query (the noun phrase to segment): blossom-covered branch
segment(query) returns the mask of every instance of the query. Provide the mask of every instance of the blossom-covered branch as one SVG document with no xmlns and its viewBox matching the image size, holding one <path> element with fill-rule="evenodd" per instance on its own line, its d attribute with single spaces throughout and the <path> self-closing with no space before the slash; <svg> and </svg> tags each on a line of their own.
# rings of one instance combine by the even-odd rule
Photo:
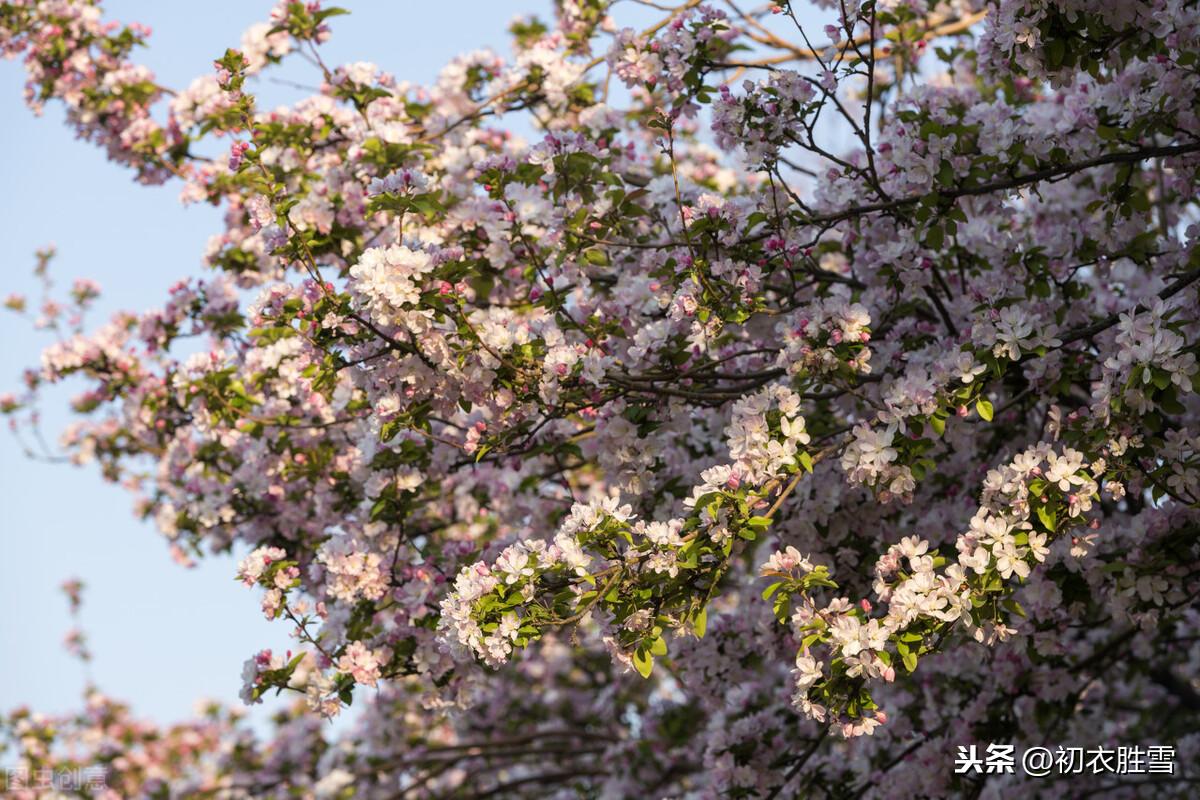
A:
<svg viewBox="0 0 1200 800">
<path fill-rule="evenodd" d="M 1200 559 L 1200 405 L 1199 9 L 1189 0 L 773 3 L 645 3 L 637 15 L 605 0 L 562 0 L 552 21 L 522 16 L 511 25 L 511 54 L 469 51 L 421 86 L 364 61 L 331 65 L 323 48 L 345 10 L 283 0 L 236 43 L 214 43 L 212 72 L 172 90 L 135 59 L 150 32 L 108 22 L 92 0 L 0 1 L 0 48 L 24 60 L 29 105 L 64 104 L 71 127 L 145 182 L 177 185 L 184 202 L 212 202 L 224 215 L 204 255 L 207 272 L 180 280 L 155 310 L 90 321 L 101 287 L 82 278 L 60 294 L 50 279 L 51 250 L 36 257 L 43 297 L 7 296 L 4 307 L 55 338 L 0 407 L 31 456 L 98 463 L 104 477 L 132 490 L 181 563 L 232 550 L 263 615 L 289 628 L 293 649 L 248 654 L 241 700 L 293 694 L 299 703 L 269 740 L 254 740 L 223 710 L 161 736 L 97 693 L 83 714 L 51 723 L 23 710 L 4 724 L 31 768 L 60 763 L 76 744 L 112 764 L 121 795 L 360 796 L 937 796 L 991 793 L 993 776 L 955 775 L 944 762 L 957 745 L 988 741 L 1097 743 L 1167 737 L 1193 761 Z M 269 111 L 260 78 L 290 59 L 311 66 L 315 92 Z M 78 418 L 51 448 L 40 423 L 44 389 L 71 383 Z M 336 742 L 317 726 L 352 703 L 365 706 L 360 731 Z M 100 745 L 107 724 L 126 761 Z M 1071 791 L 1110 791 L 1097 777 Z M 1035 791 L 1063 794 L 1049 777 Z"/>
</svg>

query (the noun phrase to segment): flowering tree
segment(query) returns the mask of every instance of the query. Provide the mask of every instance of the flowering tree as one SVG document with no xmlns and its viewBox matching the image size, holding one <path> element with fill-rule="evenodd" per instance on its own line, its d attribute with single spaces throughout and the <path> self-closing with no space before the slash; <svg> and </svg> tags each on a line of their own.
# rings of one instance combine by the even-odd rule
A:
<svg viewBox="0 0 1200 800">
<path fill-rule="evenodd" d="M 37 324 L 60 332 L 19 394 L 0 398 L 21 437 L 35 436 L 38 390 L 76 375 L 87 383 L 63 446 L 137 492 L 180 561 L 244 547 L 238 575 L 297 641 L 288 655 L 263 650 L 245 662 L 243 701 L 288 691 L 303 698 L 265 741 L 220 708 L 189 724 L 157 731 L 95 692 L 78 718 L 50 719 L 22 710 L 6 721 L 24 764 L 105 763 L 112 796 L 310 797 L 887 797 L 1068 793 L 1190 796 L 1195 774 L 955 774 L 958 746 L 1172 744 L 1184 765 L 1200 754 L 1200 539 L 1200 344 L 1198 182 L 1200 160 L 1200 5 L 1193 0 L 818 0 L 823 29 L 787 2 L 746 10 L 734 1 L 653 6 L 661 20 L 639 33 L 605 0 L 559 0 L 556 22 L 515 21 L 511 61 L 481 50 L 455 59 L 430 87 L 404 83 L 369 63 L 327 67 L 320 50 L 340 9 L 285 1 L 185 90 L 167 89 L 131 58 L 148 31 L 105 22 L 92 0 L 9 0 L 0 4 L 0 46 L 25 60 L 29 105 L 64 102 L 71 126 L 146 183 L 178 182 L 185 200 L 222 206 L 225 220 L 205 255 L 212 274 L 178 282 L 160 309 L 86 329 L 81 316 L 99 291 L 88 281 L 37 309 Z M 297 55 L 320 70 L 320 92 L 288 108 L 261 109 L 250 79 Z M 365 705 L 353 734 L 338 740 L 320 725 L 353 702 Z"/>
</svg>

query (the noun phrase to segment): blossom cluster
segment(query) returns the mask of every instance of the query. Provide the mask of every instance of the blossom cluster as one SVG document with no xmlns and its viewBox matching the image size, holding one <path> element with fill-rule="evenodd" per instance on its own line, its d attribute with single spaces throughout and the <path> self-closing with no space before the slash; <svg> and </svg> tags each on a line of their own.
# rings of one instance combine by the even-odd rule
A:
<svg viewBox="0 0 1200 800">
<path fill-rule="evenodd" d="M 492 667 L 506 662 L 515 647 L 524 647 L 541 635 L 542 629 L 591 614 L 608 619 L 606 643 L 617 658 L 648 676 L 655 656 L 665 656 L 664 628 L 691 628 L 702 635 L 706 609 L 686 592 L 686 585 L 698 580 L 714 588 L 729 565 L 736 541 L 752 541 L 769 526 L 771 510 L 760 516 L 770 497 L 784 491 L 783 481 L 793 475 L 797 481 L 813 463 L 798 394 L 778 383 L 736 402 L 724 434 L 731 461 L 706 468 L 682 505 L 691 511 L 687 517 L 656 521 L 635 518 L 632 507 L 613 495 L 573 505 L 552 542 L 526 540 L 507 546 L 491 564 L 477 563 L 463 568 L 455 580 L 454 591 L 442 602 L 443 622 L 459 642 Z"/>
<path fill-rule="evenodd" d="M 808 717 L 836 725 L 844 736 L 869 734 L 888 717 L 877 709 L 869 688 L 873 681 L 895 681 L 897 666 L 915 672 L 919 658 L 939 649 L 958 626 L 977 641 L 993 644 L 1018 633 L 1010 617 L 1021 608 L 1008 599 L 1015 584 L 1029 577 L 1032 568 L 1046 561 L 1052 540 L 1086 523 L 1100 491 L 1080 452 L 1067 448 L 1058 453 L 1050 444 L 1040 443 L 1015 456 L 1009 463 L 989 471 L 984 481 L 980 507 L 955 542 L 956 560 L 941 555 L 921 536 L 907 536 L 888 548 L 874 566 L 873 598 L 855 604 L 845 597 L 836 597 L 822 605 L 815 590 L 838 589 L 827 566 L 815 566 L 794 548 L 773 554 L 761 567 L 762 575 L 782 579 L 769 586 L 778 616 L 788 621 L 802 644 L 797 656 L 795 705 Z"/>
</svg>

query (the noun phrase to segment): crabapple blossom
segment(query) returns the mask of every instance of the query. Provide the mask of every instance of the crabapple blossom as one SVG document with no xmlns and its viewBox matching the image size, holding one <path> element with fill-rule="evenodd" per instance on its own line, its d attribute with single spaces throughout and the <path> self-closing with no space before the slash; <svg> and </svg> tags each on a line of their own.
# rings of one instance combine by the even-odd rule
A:
<svg viewBox="0 0 1200 800">
<path fill-rule="evenodd" d="M 154 309 L 92 321 L 100 288 L 86 279 L 55 288 L 49 248 L 36 254 L 37 293 L 9 296 L 3 307 L 54 338 L 0 405 L 26 453 L 91 465 L 132 493 L 179 563 L 236 551 L 248 604 L 292 637 L 290 652 L 262 650 L 245 661 L 241 701 L 254 705 L 270 692 L 296 700 L 264 733 L 217 703 L 177 726 L 156 727 L 93 688 L 78 713 L 50 716 L 19 708 L 0 722 L 22 768 L 108 764 L 110 796 L 335 797 L 809 797 L 1188 796 L 1196 776 L 955 774 L 952 754 L 964 745 L 1173 745 L 1180 765 L 1196 763 L 1200 564 L 1200 207 L 1200 8 L 1185 0 L 986 0 L 741 4 L 556 1 L 554 19 L 515 18 L 510 52 L 468 51 L 422 86 L 366 60 L 331 66 L 326 47 L 343 9 L 282 0 L 190 85 L 167 88 L 136 58 L 150 31 L 108 22 L 96 0 L 0 0 L 0 49 L 23 63 L 29 106 L 64 105 L 68 126 L 145 184 L 174 184 L 183 203 L 207 202 L 223 212 L 202 257 L 205 273 L 177 281 Z M 280 62 L 313 69 L 312 95 L 271 109 L 254 93 Z M 77 391 L 56 453 L 41 430 L 42 407 L 60 384 Z M 323 724 L 354 704 L 354 730 L 342 734 Z M 67 640 L 76 656 L 90 655 L 81 631 Z"/>
</svg>

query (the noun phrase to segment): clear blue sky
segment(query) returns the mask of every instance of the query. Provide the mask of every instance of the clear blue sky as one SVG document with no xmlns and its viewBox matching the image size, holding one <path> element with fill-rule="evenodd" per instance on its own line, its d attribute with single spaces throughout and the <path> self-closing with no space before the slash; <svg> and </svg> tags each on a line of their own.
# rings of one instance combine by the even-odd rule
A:
<svg viewBox="0 0 1200 800">
<path fill-rule="evenodd" d="M 93 676 L 104 692 L 132 702 L 137 713 L 165 722 L 189 715 L 196 698 L 212 697 L 236 704 L 241 663 L 260 646 L 288 647 L 284 625 L 267 623 L 258 612 L 258 593 L 235 583 L 233 558 L 207 559 L 192 571 L 174 565 L 157 530 L 134 519 L 128 493 L 101 480 L 95 469 L 29 462 L 6 431 L 0 432 L 0 678 L 0 713 L 23 703 L 48 713 L 77 709 L 84 678 L 81 667 L 62 650 L 61 639 L 70 624 L 58 584 L 68 576 L 79 576 L 89 585 L 83 614 L 94 654 Z M 34 250 L 54 242 L 60 254 L 52 269 L 60 287 L 83 275 L 98 280 L 105 290 L 94 321 L 118 309 L 142 311 L 163 303 L 167 287 L 185 275 L 199 274 L 206 239 L 221 228 L 216 209 L 180 206 L 177 185 L 147 189 L 132 182 L 128 172 L 106 162 L 101 151 L 72 137 L 57 106 L 35 119 L 22 103 L 23 70 L 19 62 L 0 62 L 0 170 L 6 190 L 0 195 L 0 255 L 4 278 L 0 296 L 15 291 L 37 296 L 30 274 Z M 353 14 L 332 20 L 334 36 L 323 52 L 330 65 L 369 59 L 402 79 L 426 82 L 455 54 L 487 44 L 506 53 L 508 23 L 515 14 L 547 11 L 548 0 L 341 1 Z M 229 46 L 236 46 L 245 27 L 268 16 L 271 0 L 212 0 L 199 4 L 138 0 L 107 0 L 107 18 L 146 23 L 154 29 L 149 48 L 138 53 L 166 85 L 183 88 Z M 21 369 L 35 363 L 44 340 L 11 313 L 0 314 L 0 391 L 15 389 Z M 299 91 L 260 82 L 252 88 L 272 105 L 299 98 Z M 47 407 L 47 430 L 56 432 L 68 418 L 60 403 Z M 281 75 L 312 85 L 311 69 L 298 60 Z"/>
</svg>

